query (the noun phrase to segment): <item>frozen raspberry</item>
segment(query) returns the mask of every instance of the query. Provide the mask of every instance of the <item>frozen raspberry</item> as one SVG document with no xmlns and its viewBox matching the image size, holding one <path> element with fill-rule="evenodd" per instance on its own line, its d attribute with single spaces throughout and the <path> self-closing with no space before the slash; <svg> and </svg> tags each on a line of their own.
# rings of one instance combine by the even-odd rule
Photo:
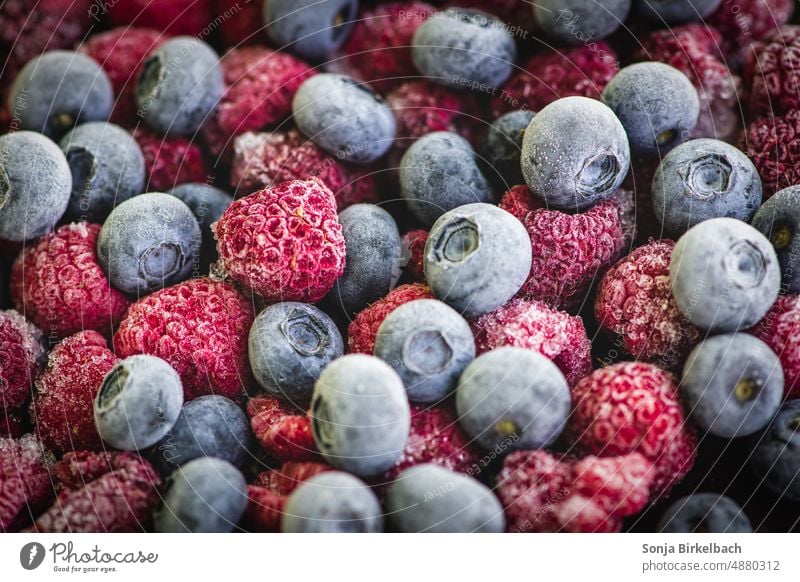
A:
<svg viewBox="0 0 800 582">
<path fill-rule="evenodd" d="M 250 384 L 251 375 L 247 355 L 247 337 L 254 318 L 251 302 L 230 285 L 205 278 L 196 278 L 158 291 L 133 304 L 120 325 L 114 338 L 115 351 L 120 358 L 136 354 L 150 354 L 164 359 L 180 374 L 186 401 L 205 394 L 218 394 L 237 400 L 244 394 L 244 388 Z"/>
<path fill-rule="evenodd" d="M 472 322 L 472 327 L 478 354 L 505 346 L 521 347 L 533 350 L 547 357 L 555 363 L 562 372 L 570 386 L 591 372 L 592 368 L 591 353 L 591 344 L 581 318 L 549 307 L 542 302 L 515 299 L 492 312 L 483 315 Z"/>
<path fill-rule="evenodd" d="M 425 245 L 428 237 L 428 232 L 421 229 L 406 232 L 402 237 L 403 257 L 408 259 L 404 267 L 404 277 L 408 282 L 419 283 L 425 283 L 425 279 L 423 262 Z"/>
<path fill-rule="evenodd" d="M 433 295 L 428 287 L 422 284 L 405 284 L 397 287 L 391 291 L 384 297 L 360 311 L 350 323 L 348 329 L 348 353 L 354 353 L 373 354 L 377 331 L 384 319 L 395 309 L 401 305 L 419 299 L 434 299 Z"/>
<path fill-rule="evenodd" d="M 31 408 L 31 416 L 35 420 L 38 434 L 47 447 L 58 452 L 78 450 L 96 450 L 102 448 L 102 442 L 95 427 L 93 411 L 94 399 L 105 376 L 118 360 L 108 347 L 106 340 L 98 332 L 86 331 L 64 339 L 49 354 L 47 367 L 36 383 L 36 392 Z"/>
<path fill-rule="evenodd" d="M 206 182 L 211 174 L 201 151 L 197 144 L 184 138 L 174 137 L 161 137 L 141 127 L 137 127 L 133 132 L 133 136 L 142 150 L 148 182 L 144 191 L 166 192 L 177 185 L 189 182 Z"/>
<path fill-rule="evenodd" d="M 0 532 L 15 531 L 30 522 L 40 509 L 47 504 L 54 494 L 47 465 L 49 460 L 41 444 L 34 436 L 29 434 L 18 439 L 0 438 Z"/>
<path fill-rule="evenodd" d="M 800 295 L 781 295 L 776 301 L 765 317 L 755 326 L 748 331 L 769 345 L 778 356 L 781 362 L 784 374 L 785 395 L 790 398 L 800 397 Z"/>
<path fill-rule="evenodd" d="M 692 429 L 687 425 L 678 399 L 677 384 L 673 375 L 651 364 L 640 362 L 623 362 L 593 371 L 572 388 L 573 413 L 570 418 L 569 429 L 576 443 L 588 453 L 603 456 L 616 456 L 637 452 L 653 463 L 655 474 L 653 484 L 655 497 L 665 495 L 671 487 L 680 481 L 693 465 L 696 452 L 696 441 Z"/>
<path fill-rule="evenodd" d="M 254 193 L 231 204 L 213 228 L 218 243 L 219 267 L 234 280 L 255 292 L 267 301 L 294 301 L 317 302 L 328 293 L 344 270 L 345 260 L 345 242 L 336 212 L 336 204 L 333 193 L 321 180 L 313 179 L 289 181 Z"/>
<path fill-rule="evenodd" d="M 108 21 L 114 26 L 133 26 L 149 28 L 174 35 L 187 35 L 201 37 L 207 37 L 214 19 L 212 15 L 211 0 L 127 0 L 106 3 Z"/>
<path fill-rule="evenodd" d="M 793 4 L 792 0 L 737 0 L 734 6 L 729 2 L 722 2 L 716 10 L 707 18 L 706 22 L 720 32 L 722 47 L 732 62 L 739 64 L 748 54 L 752 43 L 761 39 L 769 33 L 785 24 L 792 14 Z"/>
<path fill-rule="evenodd" d="M 256 397 L 250 399 L 247 405 L 247 413 L 250 418 L 251 428 L 259 443 L 270 456 L 281 461 L 298 461 L 318 459 L 318 451 L 312 435 L 310 419 L 307 414 L 290 404 L 271 397 Z"/>
<path fill-rule="evenodd" d="M 798 55 L 800 51 L 800 26 L 785 26 L 766 35 L 762 41 L 754 43 L 744 67 L 744 79 L 747 108 L 752 118 L 764 116 L 781 116 L 800 109 L 800 63 Z"/>
<path fill-rule="evenodd" d="M 528 187 L 524 185 L 517 185 L 511 187 L 503 196 L 499 204 L 499 207 L 514 215 L 520 222 L 524 222 L 529 212 L 544 207 L 540 200 L 532 196 Z"/>
<path fill-rule="evenodd" d="M 221 42 L 227 47 L 235 47 L 260 41 L 263 35 L 263 3 L 258 0 L 216 0 L 211 0 L 216 22 L 219 21 L 218 35 Z"/>
<path fill-rule="evenodd" d="M 7 410 L 0 408 L 0 438 L 19 438 L 25 431 L 24 425 L 25 421 L 21 410 Z"/>
<path fill-rule="evenodd" d="M 32 324 L 26 321 L 24 317 L 14 310 L 0 311 L 0 412 L 7 411 L 21 407 L 28 399 L 34 381 L 38 374 L 40 362 L 44 354 L 41 331 Z"/>
<path fill-rule="evenodd" d="M 621 337 L 623 348 L 636 359 L 654 363 L 665 369 L 676 370 L 681 366 L 692 347 L 700 340 L 700 332 L 680 312 L 672 294 L 669 276 L 669 263 L 675 243 L 671 240 L 663 239 L 651 242 L 638 248 L 607 271 L 598 288 L 595 300 L 595 314 L 600 325 Z"/>
<path fill-rule="evenodd" d="M 508 32 L 513 36 L 519 36 L 524 39 L 528 39 L 528 32 L 537 29 L 530 3 L 525 0 L 450 0 L 444 4 L 448 7 L 471 8 L 491 14 L 508 24 Z"/>
<path fill-rule="evenodd" d="M 748 156 L 755 166 L 761 178 L 764 199 L 768 198 L 781 189 L 800 183 L 800 109 L 791 111 L 784 116 L 766 117 L 755 120 L 748 125 L 741 135 L 739 146 Z"/>
</svg>

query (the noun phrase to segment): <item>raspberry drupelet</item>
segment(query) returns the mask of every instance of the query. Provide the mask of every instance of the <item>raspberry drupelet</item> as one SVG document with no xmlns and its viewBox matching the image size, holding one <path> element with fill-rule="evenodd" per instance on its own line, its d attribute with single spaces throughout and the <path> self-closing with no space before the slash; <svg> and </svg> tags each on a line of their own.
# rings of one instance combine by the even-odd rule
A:
<svg viewBox="0 0 800 582">
<path fill-rule="evenodd" d="M 795 112 L 800 108 L 800 93 L 797 88 L 800 83 L 800 66 L 797 61 L 797 54 L 800 49 L 800 26 L 789 25 L 773 31 L 765 36 L 761 41 L 754 43 L 745 63 L 743 75 L 744 80 L 746 105 L 751 118 L 779 116 Z"/>
<path fill-rule="evenodd" d="M 251 398 L 247 405 L 247 412 L 253 433 L 261 446 L 271 457 L 281 461 L 302 461 L 319 459 L 319 455 L 311 430 L 311 421 L 307 414 L 290 403 L 271 397 L 262 396 Z"/>
<path fill-rule="evenodd" d="M 159 136 L 140 126 L 133 131 L 133 135 L 141 149 L 144 158 L 147 180 L 146 191 L 166 192 L 178 185 L 191 182 L 206 182 L 210 174 L 210 170 L 207 165 L 202 152 L 197 143 L 180 137 L 165 137 Z"/>
<path fill-rule="evenodd" d="M 740 136 L 739 148 L 746 153 L 757 169 L 762 182 L 763 195 L 765 200 L 781 189 L 800 183 L 800 109 L 795 109 L 782 116 L 768 116 L 751 121 Z"/>
<path fill-rule="evenodd" d="M 729 61 L 737 65 L 742 63 L 750 54 L 752 42 L 760 40 L 768 34 L 787 23 L 793 11 L 793 0 L 737 0 L 734 8 L 731 4 L 724 2 L 707 18 L 706 23 L 720 32 L 721 45 L 727 56 Z"/>
<path fill-rule="evenodd" d="M 130 25 L 150 28 L 173 35 L 187 35 L 201 37 L 207 36 L 206 28 L 211 26 L 214 19 L 212 15 L 211 0 L 126 0 L 122 2 L 109 2 L 100 6 L 105 6 L 108 21 L 115 26 L 126 26 Z"/>
<path fill-rule="evenodd" d="M 39 372 L 39 367 L 44 354 L 41 331 L 16 311 L 12 310 L 0 311 L 0 412 L 8 412 L 24 405 L 30 395 L 33 384 Z"/>
<path fill-rule="evenodd" d="M 38 512 L 42 508 L 49 502 L 53 495 L 53 490 L 48 466 L 51 461 L 50 455 L 33 435 L 28 434 L 18 439 L 4 438 L 0 437 L 0 532 L 13 532 L 29 523 Z"/>
<path fill-rule="evenodd" d="M 795 398 L 800 397 L 800 295 L 780 295 L 770 310 L 758 324 L 748 331 L 766 343 L 775 353 L 779 358 L 783 369 L 785 395 L 789 398 Z"/>
</svg>

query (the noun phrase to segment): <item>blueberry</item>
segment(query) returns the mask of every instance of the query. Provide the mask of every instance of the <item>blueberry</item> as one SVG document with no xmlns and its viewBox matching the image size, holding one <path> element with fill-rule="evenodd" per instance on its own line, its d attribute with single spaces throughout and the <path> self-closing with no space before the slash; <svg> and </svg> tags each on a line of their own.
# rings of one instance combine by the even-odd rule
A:
<svg viewBox="0 0 800 582">
<path fill-rule="evenodd" d="M 669 267 L 671 288 L 679 309 L 688 320 L 702 329 L 715 333 L 733 332 L 752 326 L 764 316 L 777 298 L 780 285 L 780 269 L 776 254 L 768 240 L 759 232 L 745 223 L 731 218 L 716 218 L 704 221 L 688 230 L 678 241 L 673 251 Z"/>
<path fill-rule="evenodd" d="M 512 186 L 524 183 L 520 166 L 521 149 L 524 132 L 536 114 L 530 110 L 516 110 L 505 114 L 496 119 L 489 127 L 480 144 L 479 151 L 483 162 L 491 168 L 486 173 L 504 191 Z"/>
<path fill-rule="evenodd" d="M 43 135 L 27 131 L 21 131 L 0 136 L 0 238 L 20 242 L 38 237 L 52 230 L 64 213 L 69 202 L 72 180 L 67 160 L 57 145 Z"/>
<path fill-rule="evenodd" d="M 406 533 L 500 533 L 505 530 L 505 520 L 502 507 L 490 489 L 471 477 L 431 464 L 419 464 L 400 473 L 388 489 L 386 499 L 387 513 L 398 531 Z"/>
<path fill-rule="evenodd" d="M 138 450 L 154 445 L 165 436 L 176 422 L 183 404 L 183 390 L 180 378 L 175 370 L 166 362 L 158 357 L 147 355 L 134 355 L 118 362 L 104 378 L 94 402 L 94 419 L 100 437 L 111 446 L 123 450 Z"/>
<path fill-rule="evenodd" d="M 214 457 L 227 461 L 236 466 L 241 466 L 246 460 L 249 454 L 251 439 L 250 425 L 246 415 L 236 403 L 222 395 L 207 395 L 196 398 L 185 404 L 171 429 L 158 443 L 151 454 L 151 458 L 155 465 L 164 472 L 168 472 L 199 457 Z"/>
<path fill-rule="evenodd" d="M 75 126 L 85 122 L 106 120 L 111 112 L 114 96 L 111 84 L 105 72 L 93 59 L 76 52 L 56 50 L 44 53 L 28 62 L 18 74 L 10 89 L 8 101 L 9 112 L 22 129 L 40 132 L 53 139 L 58 139 Z"/>
<path fill-rule="evenodd" d="M 480 202 L 491 202 L 493 198 L 492 190 L 488 181 L 479 168 L 473 148 L 464 138 L 449 132 L 432 132 L 417 140 L 410 146 L 401 159 L 399 171 L 400 194 L 406 200 L 410 210 L 426 226 L 430 226 L 444 213 L 465 204 Z"/>
<path fill-rule="evenodd" d="M 583 97 L 566 97 L 555 101 L 537 113 L 524 133 L 521 158 L 522 173 L 532 193 L 554 208 L 566 210 L 581 210 L 609 197 L 619 188 L 630 167 L 630 151 L 625 129 L 612 110 L 599 101 Z"/>
<path fill-rule="evenodd" d="M 202 230 L 202 253 L 207 262 L 214 262 L 217 258 L 216 242 L 210 226 L 219 219 L 227 208 L 233 201 L 233 197 L 225 191 L 204 183 L 185 183 L 170 189 L 168 193 L 178 198 L 188 206 L 197 220 Z"/>
<path fill-rule="evenodd" d="M 679 236 L 698 223 L 711 218 L 726 217 L 749 221 L 762 203 L 762 184 L 755 166 L 743 152 L 724 142 L 712 139 L 696 139 L 677 146 L 662 159 L 654 175 L 652 186 L 652 197 L 655 214 L 668 232 Z"/>
<path fill-rule="evenodd" d="M 226 533 L 233 530 L 245 511 L 248 502 L 246 481 L 238 469 L 226 461 L 210 457 L 202 457 L 187 463 L 173 473 L 168 480 L 166 493 L 161 507 L 156 510 L 154 517 L 155 531 L 162 533 Z"/>
<path fill-rule="evenodd" d="M 153 129 L 167 136 L 191 135 L 198 131 L 214 110 L 224 90 L 223 76 L 217 53 L 206 43 L 195 38 L 185 36 L 171 39 L 158 46 L 145 60 L 136 86 L 136 97 L 139 108 L 138 115 Z"/>
<path fill-rule="evenodd" d="M 431 229 L 426 243 L 423 260 L 426 279 L 434 295 L 467 317 L 475 316 L 491 311 L 505 303 L 515 295 L 529 275 L 532 252 L 530 239 L 524 226 L 511 214 L 491 204 L 468 204 L 449 211 L 440 217 Z"/>
<path fill-rule="evenodd" d="M 326 461 L 335 467 L 362 477 L 376 476 L 392 467 L 404 450 L 410 427 L 410 409 L 402 381 L 394 370 L 378 358 L 361 354 L 343 356 L 329 364 L 316 383 L 311 404 L 312 428 L 315 442 Z"/>
<path fill-rule="evenodd" d="M 409 399 L 416 402 L 436 402 L 446 397 L 454 388 L 462 371 L 475 358 L 475 344 L 470 327 L 466 320 L 454 310 L 442 302 L 428 299 L 421 299 L 404 304 L 392 311 L 384 320 L 377 331 L 374 354 L 388 363 L 397 371 L 404 383 Z"/>
<path fill-rule="evenodd" d="M 161 193 L 147 193 L 132 198 L 116 207 L 108 217 L 101 230 L 98 239 L 98 260 L 113 286 L 125 293 L 133 295 L 145 294 L 179 282 L 190 276 L 195 267 L 198 271 L 202 238 L 200 227 L 188 206 L 173 196 Z"/>
<path fill-rule="evenodd" d="M 456 404 L 461 427 L 485 449 L 493 449 L 497 446 L 518 449 L 538 449 L 550 445 L 563 431 L 571 406 L 570 392 L 563 374 L 549 359 L 534 351 L 515 347 L 502 347 L 479 356 L 462 373 L 456 391 Z"/>
<path fill-rule="evenodd" d="M 701 22 L 719 6 L 722 0 L 638 0 L 637 8 L 640 13 L 653 22 L 659 25 L 668 24 L 680 24 L 690 22 Z"/>
<path fill-rule="evenodd" d="M 315 476 L 305 481 L 290 495 L 284 507 L 282 519 L 282 532 L 287 533 L 379 533 L 383 531 L 383 518 L 380 503 L 370 488 L 360 480 L 346 473 L 335 471 L 328 471 Z"/>
<path fill-rule="evenodd" d="M 326 366 L 344 353 L 344 342 L 334 322 L 324 312 L 313 306 L 302 303 L 286 302 L 268 306 L 256 318 L 249 333 L 249 362 L 256 380 L 263 389 L 275 396 L 293 401 L 307 402 L 311 397 L 315 383 Z"/>
<path fill-rule="evenodd" d="M 696 346 L 685 362 L 680 389 L 690 415 L 698 426 L 714 435 L 726 438 L 745 436 L 762 429 L 774 415 L 783 399 L 784 377 L 779 359 L 765 343 L 751 335 L 743 333 L 735 333 L 710 337 Z"/>
<path fill-rule="evenodd" d="M 634 155 L 649 156 L 664 154 L 687 139 L 696 126 L 700 109 L 697 91 L 687 77 L 679 70 L 659 62 L 642 62 L 625 67 L 614 76 L 604 90 L 602 98 L 618 117 L 626 131 L 631 151 Z"/>
<path fill-rule="evenodd" d="M 752 527 L 749 519 L 738 504 L 726 496 L 712 493 L 700 493 L 687 496 L 677 500 L 665 511 L 659 522 L 658 531 L 664 533 L 752 533 Z"/>
<path fill-rule="evenodd" d="M 779 497 L 794 501 L 800 501 L 800 400 L 791 400 L 784 403 L 765 431 L 754 438 L 754 449 L 750 459 L 751 465 L 758 477 L 765 486 Z"/>
<path fill-rule="evenodd" d="M 569 45 L 579 45 L 607 37 L 618 29 L 627 18 L 631 5 L 631 0 L 537 0 L 533 5 L 533 12 L 536 25 L 551 38 Z"/>
<path fill-rule="evenodd" d="M 340 160 L 360 164 L 368 164 L 383 156 L 393 144 L 396 131 L 396 124 L 392 111 L 381 96 L 374 92 L 366 85 L 344 75 L 326 73 L 315 75 L 304 81 L 295 94 L 292 104 L 294 120 L 300 130 L 322 149 L 334 155 Z"/>
<path fill-rule="evenodd" d="M 481 11 L 458 8 L 449 8 L 431 16 L 418 27 L 412 39 L 412 58 L 416 68 L 433 81 L 450 87 L 473 90 L 490 91 L 504 83 L 511 73 L 516 55 L 516 45 L 505 24 L 492 16 Z"/>
<path fill-rule="evenodd" d="M 266 32 L 273 44 L 277 47 L 291 52 L 306 59 L 317 61 L 325 59 L 340 47 L 347 39 L 357 16 L 358 8 L 358 0 L 264 0 L 264 21 Z"/>
<path fill-rule="evenodd" d="M 751 224 L 770 240 L 777 254 L 782 270 L 784 291 L 792 294 L 800 292 L 800 235 L 800 186 L 791 186 L 776 193 L 770 198 L 758 209 L 753 217 Z"/>
<path fill-rule="evenodd" d="M 115 206 L 142 192 L 145 181 L 145 166 L 142 152 L 137 142 L 128 132 L 116 125 L 103 122 L 91 122 L 80 125 L 65 135 L 59 144 L 67 159 L 72 175 L 72 192 L 66 215 L 69 219 L 97 223 L 102 223 Z"/>
</svg>

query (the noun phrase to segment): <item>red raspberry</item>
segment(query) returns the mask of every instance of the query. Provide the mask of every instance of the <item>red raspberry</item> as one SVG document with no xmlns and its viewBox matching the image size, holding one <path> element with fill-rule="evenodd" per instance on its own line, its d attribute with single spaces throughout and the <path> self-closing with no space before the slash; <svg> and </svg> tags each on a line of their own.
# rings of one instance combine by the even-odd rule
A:
<svg viewBox="0 0 800 582">
<path fill-rule="evenodd" d="M 499 207 L 507 211 L 517 218 L 520 222 L 524 222 L 528 214 L 532 211 L 544 207 L 540 199 L 533 197 L 528 187 L 524 185 L 517 185 L 511 187 L 503 196 L 499 203 Z"/>
<path fill-rule="evenodd" d="M 141 127 L 137 127 L 133 132 L 133 136 L 142 150 L 148 182 L 145 191 L 155 191 L 164 192 L 177 185 L 189 182 L 206 182 L 212 174 L 206 163 L 201 150 L 196 143 L 183 138 L 175 137 L 161 137 Z"/>
<path fill-rule="evenodd" d="M 0 438 L 0 532 L 8 532 L 15 531 L 29 522 L 41 507 L 45 506 L 53 496 L 53 489 L 48 468 L 49 457 L 38 440 L 32 435 L 28 434 L 18 439 Z"/>
<path fill-rule="evenodd" d="M 101 449 L 103 445 L 95 427 L 93 411 L 94 399 L 105 376 L 119 359 L 108 349 L 107 341 L 98 332 L 86 331 L 66 338 L 53 349 L 48 358 L 48 364 L 42 376 L 36 381 L 36 392 L 31 408 L 31 417 L 36 421 L 37 433 L 48 448 L 58 452 Z"/>
<path fill-rule="evenodd" d="M 549 307 L 542 302 L 515 299 L 494 311 L 481 316 L 472 322 L 472 327 L 478 354 L 505 346 L 523 347 L 540 353 L 554 362 L 565 376 L 567 383 L 571 386 L 592 371 L 591 344 L 581 318 Z"/>
<path fill-rule="evenodd" d="M 788 398 L 795 398 L 800 397 L 800 295 L 780 295 L 770 310 L 758 324 L 748 331 L 769 345 L 778 356 L 781 362 L 784 374 L 785 385 L 785 393 Z"/>
<path fill-rule="evenodd" d="M 678 399 L 677 384 L 673 375 L 651 364 L 640 362 L 623 362 L 596 370 L 576 384 L 572 389 L 573 413 L 570 418 L 569 429 L 576 443 L 588 453 L 607 457 L 639 452 L 654 465 L 655 474 L 653 485 L 655 498 L 664 495 L 685 476 L 694 463 L 696 452 L 696 440 L 693 432 L 686 422 Z"/>
<path fill-rule="evenodd" d="M 13 264 L 11 282 L 11 294 L 17 309 L 41 328 L 50 340 L 65 337 L 84 330 L 92 330 L 109 335 L 128 307 L 129 301 L 122 293 L 112 287 L 98 263 L 96 251 L 96 243 L 101 227 L 95 224 L 77 223 L 63 226 L 41 238 L 35 245 L 25 248 Z"/>
<path fill-rule="evenodd" d="M 44 355 L 41 331 L 32 324 L 26 321 L 24 317 L 14 310 L 0 311 L 0 413 L 21 407 L 28 399 L 34 381 L 38 375 L 40 362 Z"/>
<path fill-rule="evenodd" d="M 407 281 L 415 283 L 425 283 L 424 266 L 424 250 L 428 236 L 428 232 L 421 229 L 417 229 L 405 233 L 402 238 L 403 256 L 408 258 L 408 262 L 404 266 L 404 276 Z"/>
<path fill-rule="evenodd" d="M 149 354 L 165 359 L 181 376 L 186 401 L 205 394 L 219 394 L 236 400 L 242 396 L 251 379 L 249 364 L 247 358 L 247 337 L 254 318 L 253 308 L 249 300 L 230 285 L 206 278 L 196 278 L 155 292 L 132 305 L 114 337 L 114 345 L 117 355 L 122 358 L 137 354 Z"/>
<path fill-rule="evenodd" d="M 247 413 L 250 418 L 251 428 L 259 443 L 271 457 L 281 461 L 294 461 L 315 460 L 319 458 L 318 452 L 311 430 L 311 422 L 307 414 L 288 403 L 271 397 L 257 397 L 250 399 L 247 405 Z"/>
<path fill-rule="evenodd" d="M 220 258 L 219 267 L 234 280 L 250 289 L 268 301 L 294 301 L 317 302 L 328 293 L 344 270 L 345 260 L 345 242 L 336 212 L 336 204 L 333 192 L 321 181 L 314 178 L 308 180 L 293 180 L 262 190 L 233 202 L 213 227 Z"/>
<path fill-rule="evenodd" d="M 792 13 L 793 5 L 792 0 L 735 0 L 724 0 L 714 12 L 707 18 L 706 22 L 720 32 L 722 46 L 725 52 L 736 63 L 740 63 L 749 54 L 752 43 L 761 39 L 769 33 L 787 23 Z"/>
<path fill-rule="evenodd" d="M 263 37 L 263 2 L 255 0 L 211 0 L 214 13 L 219 21 L 218 35 L 221 42 L 227 47 L 233 47 L 258 42 Z"/>
<path fill-rule="evenodd" d="M 155 29 L 173 35 L 185 35 L 196 36 L 200 38 L 207 37 L 212 30 L 211 26 L 214 19 L 210 0 L 123 0 L 125 1 L 108 2 L 97 7 L 106 6 L 108 19 L 113 26 L 126 26 L 130 25 Z"/>
<path fill-rule="evenodd" d="M 752 49 L 745 64 L 743 73 L 748 111 L 753 118 L 784 115 L 800 109 L 800 30 L 800 26 L 785 26 L 766 35 L 763 40 L 752 45 Z"/>
<path fill-rule="evenodd" d="M 395 309 L 401 305 L 419 299 L 433 299 L 434 297 L 427 285 L 417 284 L 405 284 L 395 288 L 384 297 L 360 311 L 350 323 L 348 329 L 348 353 L 354 353 L 373 354 L 377 331 L 384 319 Z"/>
<path fill-rule="evenodd" d="M 766 117 L 755 120 L 748 125 L 741 135 L 739 146 L 748 156 L 756 167 L 761 178 L 764 199 L 771 197 L 774 193 L 786 187 L 800 183 L 800 109 L 793 110 L 782 116 Z"/>
</svg>

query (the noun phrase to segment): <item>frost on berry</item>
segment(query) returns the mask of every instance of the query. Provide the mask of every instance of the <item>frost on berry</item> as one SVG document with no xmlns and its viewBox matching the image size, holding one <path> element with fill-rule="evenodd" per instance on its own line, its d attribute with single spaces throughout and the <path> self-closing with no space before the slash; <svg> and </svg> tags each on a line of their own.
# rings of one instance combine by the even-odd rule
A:
<svg viewBox="0 0 800 582">
<path fill-rule="evenodd" d="M 786 398 L 800 398 L 800 295 L 783 295 L 778 298 L 764 318 L 755 326 L 748 331 L 766 343 L 775 353 L 779 358 L 783 369 L 785 382 L 784 386 Z"/>
<path fill-rule="evenodd" d="M 41 331 L 16 311 L 12 310 L 0 311 L 0 412 L 8 412 L 25 404 L 30 394 L 33 383 L 39 373 L 39 366 L 44 354 Z"/>
<path fill-rule="evenodd" d="M 281 461 L 294 461 L 317 460 L 319 456 L 311 429 L 311 421 L 307 414 L 288 403 L 275 398 L 263 396 L 251 398 L 247 405 L 247 413 L 250 419 L 251 428 L 259 443 L 269 456 Z"/>
<path fill-rule="evenodd" d="M 9 532 L 16 531 L 31 521 L 42 507 L 46 505 L 54 494 L 48 467 L 49 455 L 35 436 L 29 434 L 18 439 L 4 438 L 0 437 L 0 532 Z"/>
</svg>

